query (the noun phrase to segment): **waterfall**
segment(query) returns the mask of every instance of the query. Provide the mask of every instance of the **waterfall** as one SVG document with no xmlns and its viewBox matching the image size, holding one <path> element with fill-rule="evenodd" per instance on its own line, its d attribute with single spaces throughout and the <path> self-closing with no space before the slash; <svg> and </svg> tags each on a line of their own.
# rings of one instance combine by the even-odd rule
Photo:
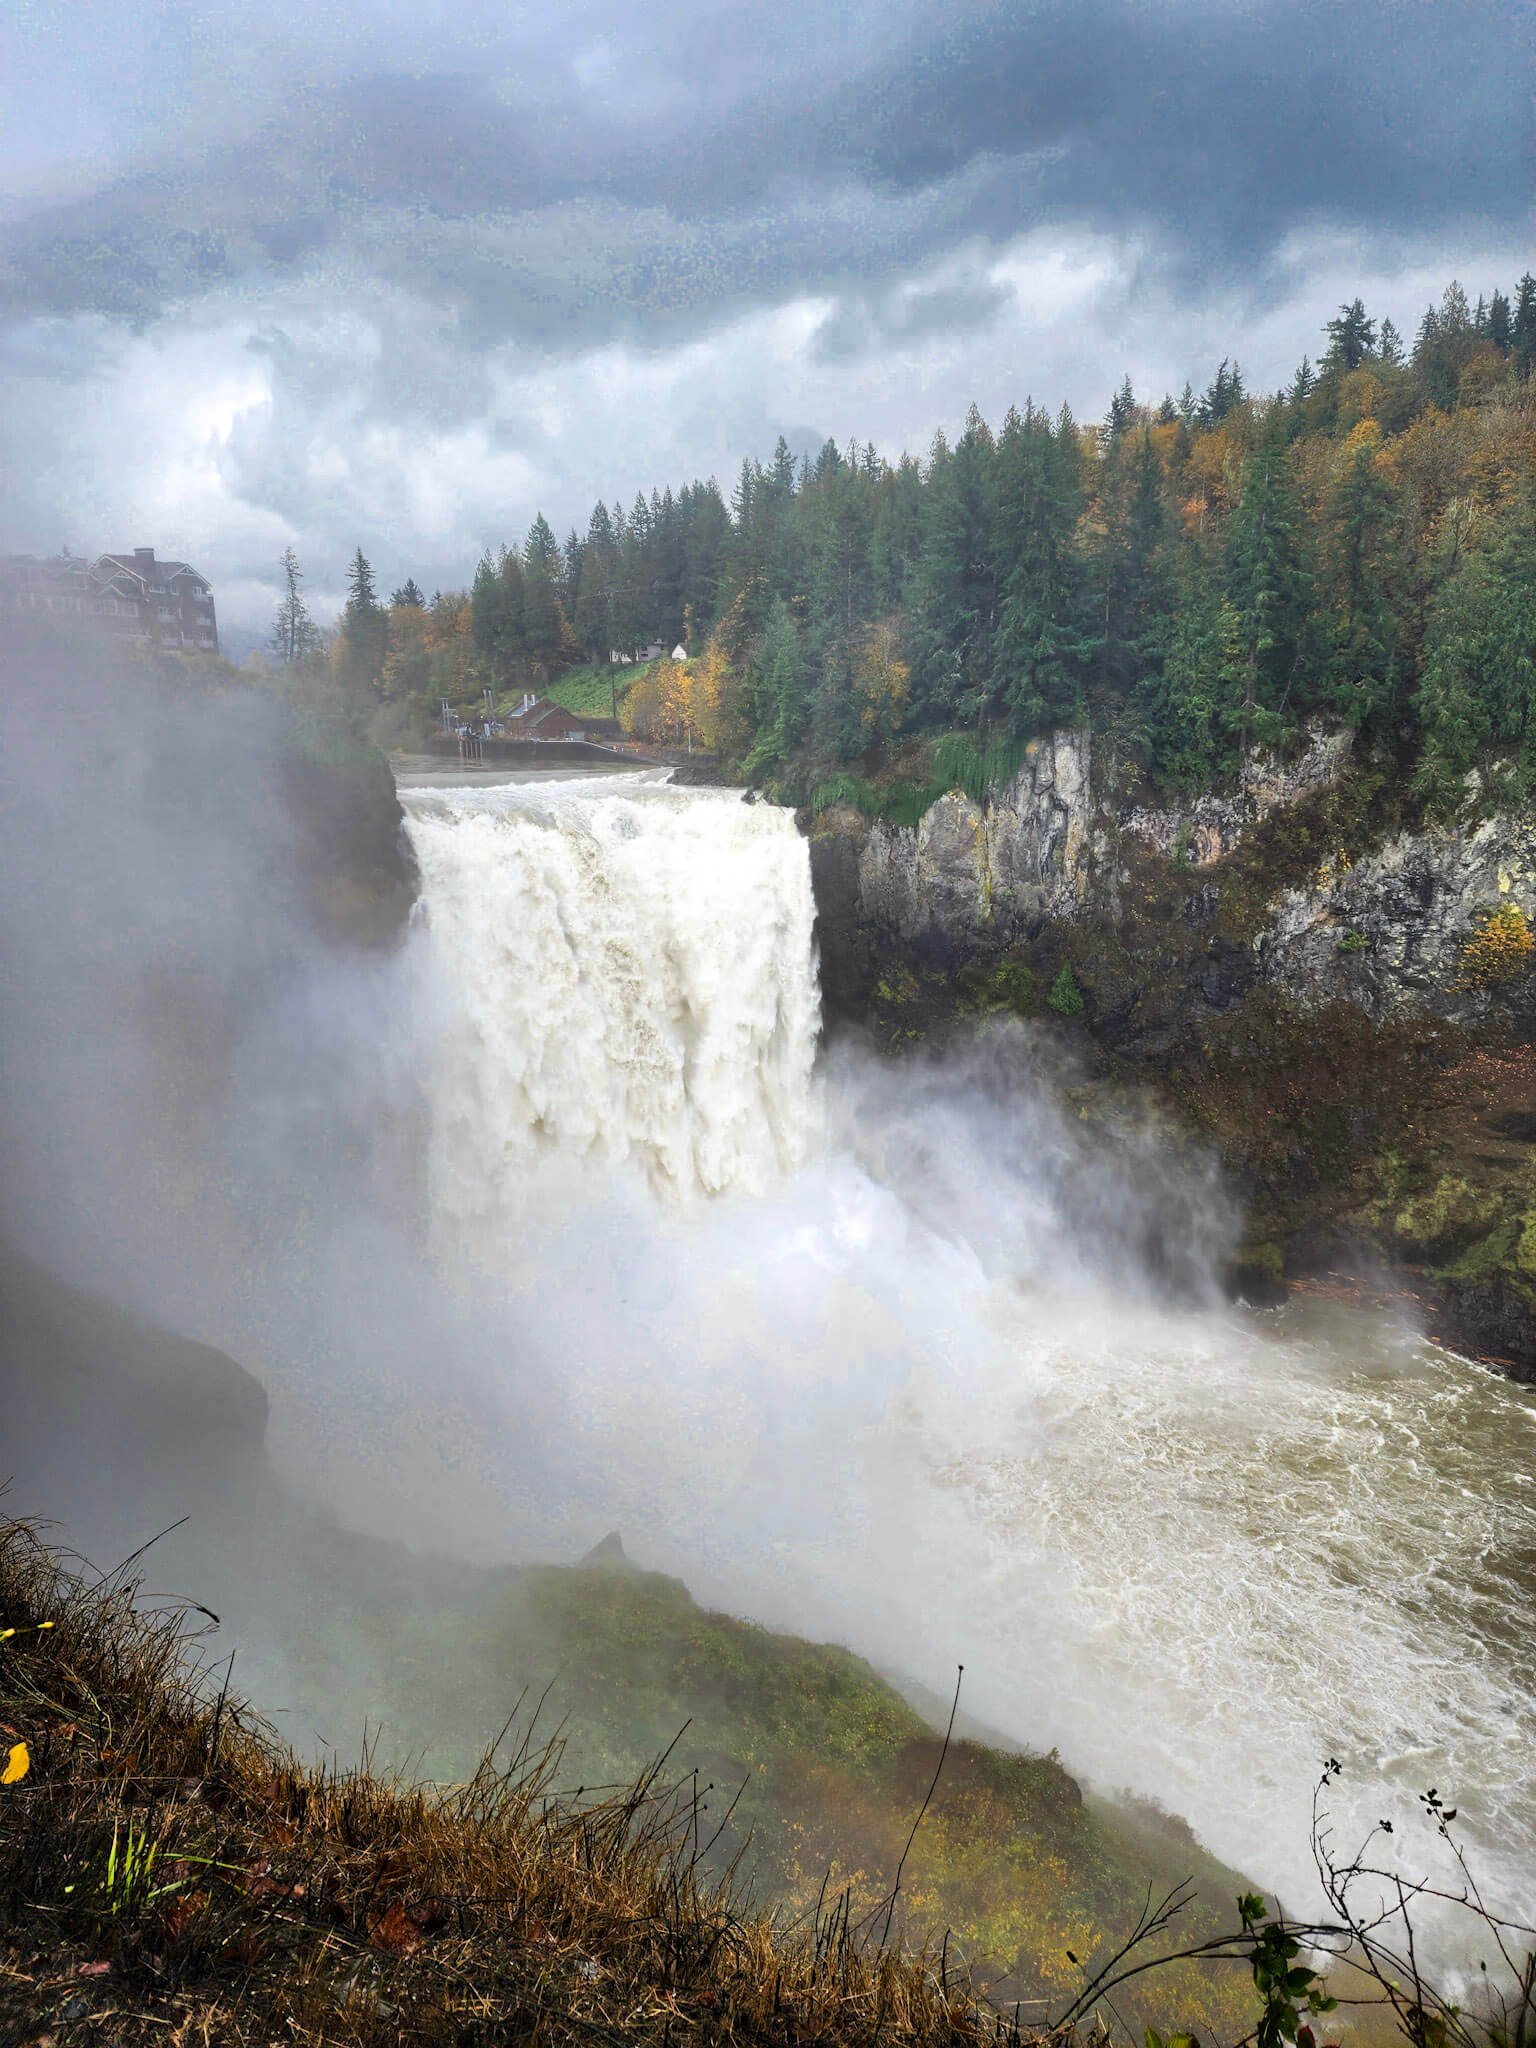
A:
<svg viewBox="0 0 1536 2048">
<path fill-rule="evenodd" d="M 456 995 L 440 1018 L 430 1080 L 433 1229 L 459 1240 L 506 1227 L 541 1174 L 612 1168 L 636 1171 L 664 1201 L 763 1187 L 803 1162 L 813 1118 L 812 1072 L 818 1021 L 808 853 L 789 813 L 724 792 L 679 791 L 632 778 L 405 792 L 408 828 L 422 876 L 421 914 L 434 985 Z"/>
</svg>

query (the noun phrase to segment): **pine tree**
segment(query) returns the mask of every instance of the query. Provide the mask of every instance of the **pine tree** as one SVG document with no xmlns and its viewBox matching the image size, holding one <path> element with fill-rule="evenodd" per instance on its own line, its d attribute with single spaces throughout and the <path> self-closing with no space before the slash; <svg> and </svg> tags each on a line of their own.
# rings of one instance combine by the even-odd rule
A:
<svg viewBox="0 0 1536 2048">
<path fill-rule="evenodd" d="M 1239 617 L 1223 589 L 1220 565 L 1195 554 L 1184 564 L 1162 673 L 1149 678 L 1147 720 L 1155 777 L 1165 786 L 1192 793 L 1209 787 L 1212 778 L 1234 764 L 1234 742 L 1241 738 L 1246 677 Z"/>
<path fill-rule="evenodd" d="M 1404 360 L 1403 346 L 1398 330 L 1390 318 L 1384 318 L 1381 324 L 1377 352 L 1379 361 L 1385 366 L 1393 368 L 1401 367 Z"/>
<path fill-rule="evenodd" d="M 1360 368 L 1370 355 L 1376 340 L 1375 323 L 1368 318 L 1362 300 L 1358 297 L 1349 304 L 1341 307 L 1338 316 L 1327 323 L 1325 330 L 1330 339 L 1323 365 L 1324 373 L 1346 374 Z"/>
<path fill-rule="evenodd" d="M 422 592 L 413 577 L 408 577 L 406 583 L 392 592 L 390 602 L 392 608 L 407 606 L 424 608 L 425 602 Z"/>
<path fill-rule="evenodd" d="M 471 592 L 472 642 L 485 663 L 496 690 L 511 688 L 519 672 L 525 651 L 523 578 L 521 560 L 516 550 L 503 548 L 497 561 L 487 554 L 480 559 Z"/>
<path fill-rule="evenodd" d="M 1330 640 L 1325 701 L 1333 712 L 1357 730 L 1388 726 L 1394 710 L 1405 595 L 1401 577 L 1401 518 L 1396 489 L 1379 456 L 1379 435 L 1362 433 L 1324 507 L 1320 582 Z"/>
<path fill-rule="evenodd" d="M 349 570 L 349 592 L 341 621 L 339 659 L 344 680 L 355 689 L 377 690 L 383 671 L 387 640 L 387 616 L 377 597 L 371 565 L 359 546 Z"/>
<path fill-rule="evenodd" d="M 558 582 L 562 568 L 560 547 L 553 530 L 541 511 L 536 516 L 528 534 L 523 551 L 525 568 L 534 562 L 552 582 Z"/>
<path fill-rule="evenodd" d="M 871 538 L 871 567 L 877 607 L 885 612 L 895 613 L 907 603 L 920 550 L 924 492 L 921 467 L 914 458 L 903 456 L 899 465 L 879 478 Z"/>
<path fill-rule="evenodd" d="M 1099 491 L 1103 532 L 1097 576 L 1101 625 L 1100 674 L 1103 688 L 1113 697 L 1143 701 L 1145 679 L 1165 652 L 1173 595 L 1168 559 L 1170 525 L 1165 504 L 1162 468 L 1148 431 L 1143 429 L 1132 456 L 1123 452 L 1107 457 Z"/>
<path fill-rule="evenodd" d="M 1112 397 L 1104 431 L 1106 440 L 1112 443 L 1127 431 L 1134 422 L 1136 414 L 1136 408 L 1131 380 L 1127 374 Z"/>
<path fill-rule="evenodd" d="M 1239 365 L 1224 357 L 1213 381 L 1199 405 L 1196 416 L 1200 425 L 1207 429 L 1220 425 L 1246 395 Z"/>
<path fill-rule="evenodd" d="M 284 581 L 284 594 L 276 613 L 269 644 L 280 661 L 286 666 L 293 667 L 311 658 L 318 652 L 321 636 L 312 619 L 299 588 L 304 576 L 295 551 L 290 544 L 279 559 Z"/>
<path fill-rule="evenodd" d="M 970 721 L 983 712 L 992 692 L 993 640 L 998 603 L 992 513 L 996 451 L 990 432 L 973 406 L 965 433 L 952 451 L 938 434 L 931 450 L 923 495 L 920 550 L 912 581 L 915 616 L 913 630 L 916 713 L 938 722 Z"/>
<path fill-rule="evenodd" d="M 618 575 L 618 561 L 611 518 L 605 504 L 599 499 L 590 516 L 586 540 L 582 550 L 577 585 L 575 624 L 577 636 L 593 661 L 606 661 L 617 646 L 614 623 L 615 587 Z"/>
<path fill-rule="evenodd" d="M 577 648 L 564 610 L 558 575 L 558 547 L 545 521 L 537 521 L 524 546 L 521 568 L 522 651 L 532 678 L 544 682 L 570 665 Z"/>
<path fill-rule="evenodd" d="M 1519 377 L 1527 380 L 1536 366 L 1536 278 L 1527 272 L 1519 281 L 1511 330 L 1511 352 Z"/>
<path fill-rule="evenodd" d="M 754 676 L 753 707 L 756 724 L 754 743 L 744 767 L 749 776 L 759 775 L 782 763 L 800 737 L 805 717 L 805 674 L 799 636 L 791 607 L 780 597 L 770 607 Z"/>
<path fill-rule="evenodd" d="M 1424 743 L 1415 786 L 1436 808 L 1449 811 L 1461 801 L 1467 771 L 1502 753 L 1518 755 L 1521 786 L 1510 794 L 1517 800 L 1536 788 L 1536 506 L 1528 500 L 1515 504 L 1485 543 L 1464 552 L 1433 602 L 1427 627 L 1418 704 Z"/>
<path fill-rule="evenodd" d="M 1243 658 L 1243 692 L 1239 729 L 1243 753 L 1276 738 L 1296 664 L 1307 614 L 1307 593 L 1299 515 L 1285 454 L 1274 435 L 1267 434 L 1245 468 L 1241 502 L 1231 522 L 1228 545 L 1228 594 L 1237 618 Z"/>
<path fill-rule="evenodd" d="M 1081 459 L 1074 422 L 1065 409 L 1054 431 L 1047 416 L 1030 407 L 1023 416 L 1011 412 L 998 443 L 996 505 L 991 544 L 1000 599 L 990 694 L 970 710 L 973 716 L 997 704 L 1006 710 L 1012 730 L 1023 736 L 1080 717 L 1083 705 L 1082 666 L 1092 644 L 1083 615 L 1081 579 L 1071 546 L 1082 507 Z"/>
</svg>

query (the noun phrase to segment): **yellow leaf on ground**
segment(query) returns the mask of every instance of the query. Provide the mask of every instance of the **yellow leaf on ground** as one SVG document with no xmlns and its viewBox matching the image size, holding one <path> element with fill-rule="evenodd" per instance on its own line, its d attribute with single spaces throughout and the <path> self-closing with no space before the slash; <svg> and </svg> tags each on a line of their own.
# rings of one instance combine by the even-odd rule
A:
<svg viewBox="0 0 1536 2048">
<path fill-rule="evenodd" d="M 0 1771 L 0 1784 L 7 1785 L 18 1782 L 26 1776 L 30 1768 L 30 1755 L 25 1742 L 17 1742 L 9 1751 L 3 1771 Z"/>
</svg>

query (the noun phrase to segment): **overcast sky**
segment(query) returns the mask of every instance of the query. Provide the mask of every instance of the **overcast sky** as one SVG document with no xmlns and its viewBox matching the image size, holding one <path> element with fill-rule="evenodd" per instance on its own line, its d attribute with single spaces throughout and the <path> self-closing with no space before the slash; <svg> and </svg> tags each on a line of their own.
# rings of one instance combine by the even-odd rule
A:
<svg viewBox="0 0 1536 2048">
<path fill-rule="evenodd" d="M 385 582 L 464 583 L 482 547 L 519 536 L 540 508 L 562 534 L 605 499 L 713 472 L 727 489 L 743 455 L 858 436 L 893 454 L 958 426 L 973 398 L 992 419 L 1027 395 L 1098 418 L 1123 373 L 1153 399 L 1236 353 L 1254 386 L 1282 382 L 1340 301 L 1358 291 L 1408 333 L 1452 274 L 1475 296 L 1533 267 L 1532 0 L 889 0 L 574 0 L 538 8 L 459 0 L 447 25 L 402 0 L 7 0 L 0 26 L 0 551 L 159 545 L 210 574 L 226 625 L 264 627 L 275 599 L 275 557 L 292 542 L 327 613 L 358 542 Z"/>
</svg>

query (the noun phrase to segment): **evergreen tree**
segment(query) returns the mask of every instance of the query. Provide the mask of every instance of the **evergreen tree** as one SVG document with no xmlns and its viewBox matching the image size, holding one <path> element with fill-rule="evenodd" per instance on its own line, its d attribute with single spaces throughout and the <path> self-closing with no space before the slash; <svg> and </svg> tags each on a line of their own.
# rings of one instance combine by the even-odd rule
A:
<svg viewBox="0 0 1536 2048">
<path fill-rule="evenodd" d="M 1402 367 L 1404 356 L 1402 341 L 1396 327 L 1390 318 L 1384 318 L 1381 324 L 1377 352 L 1379 361 L 1385 366 L 1392 368 Z"/>
<path fill-rule="evenodd" d="M 978 704 L 965 707 L 973 717 L 997 705 L 1006 711 L 1012 731 L 1024 735 L 1079 718 L 1083 707 L 1082 664 L 1091 646 L 1082 612 L 1082 581 L 1071 548 L 1082 506 L 1081 460 L 1074 421 L 1065 409 L 1054 431 L 1047 416 L 1030 407 L 1023 416 L 1011 412 L 998 444 L 996 502 L 992 542 L 1000 602 L 990 694 Z"/>
<path fill-rule="evenodd" d="M 406 583 L 392 592 L 390 600 L 391 607 L 411 606 L 424 609 L 425 601 L 422 592 L 413 577 L 408 577 Z"/>
<path fill-rule="evenodd" d="M 1147 722 L 1156 779 L 1165 786 L 1187 792 L 1200 791 L 1235 762 L 1234 743 L 1240 741 L 1246 669 L 1241 644 L 1241 623 L 1223 588 L 1220 564 L 1194 553 L 1184 566 L 1162 671 L 1147 678 Z"/>
<path fill-rule="evenodd" d="M 615 588 L 619 567 L 612 523 L 607 506 L 599 499 L 591 514 L 579 569 L 574 623 L 578 638 L 593 661 L 606 661 L 617 646 L 614 623 Z"/>
<path fill-rule="evenodd" d="M 1149 434 L 1144 428 L 1132 456 L 1107 461 L 1099 490 L 1103 531 L 1097 580 L 1101 623 L 1100 684 L 1106 695 L 1142 704 L 1146 695 L 1146 679 L 1165 653 L 1173 596 L 1169 561 L 1170 525 L 1164 499 L 1162 468 Z"/>
<path fill-rule="evenodd" d="M 551 581 L 558 582 L 562 571 L 561 551 L 553 531 L 543 514 L 538 513 L 529 531 L 523 551 L 525 568 L 535 563 Z"/>
<path fill-rule="evenodd" d="M 496 562 L 487 554 L 481 557 L 473 583 L 470 602 L 473 645 L 482 658 L 494 689 L 505 690 L 513 685 L 519 674 L 525 648 L 523 575 L 520 557 L 515 550 L 503 548 Z"/>
<path fill-rule="evenodd" d="M 1134 424 L 1136 408 L 1131 380 L 1127 374 L 1112 397 L 1105 428 L 1105 438 L 1112 444 Z"/>
<path fill-rule="evenodd" d="M 577 649 L 564 609 L 558 577 L 559 553 L 547 523 L 537 520 L 524 547 L 521 568 L 522 651 L 531 680 L 545 682 L 571 664 Z"/>
<path fill-rule="evenodd" d="M 996 452 L 990 432 L 973 406 L 964 435 L 951 451 L 941 434 L 935 437 L 925 482 L 919 555 L 913 578 L 914 612 L 913 635 L 916 712 L 934 722 L 970 721 L 984 712 L 993 688 L 993 639 L 997 609 L 997 555 L 993 540 L 992 500 Z"/>
<path fill-rule="evenodd" d="M 1245 468 L 1241 502 L 1232 519 L 1228 545 L 1228 594 L 1237 618 L 1243 661 L 1243 690 L 1238 729 L 1244 754 L 1255 744 L 1270 743 L 1277 735 L 1299 655 L 1307 614 L 1307 591 L 1299 513 L 1285 453 L 1274 433 L 1267 433 Z"/>
<path fill-rule="evenodd" d="M 1401 580 L 1400 511 L 1396 488 L 1379 455 L 1379 436 L 1361 435 L 1325 505 L 1320 583 L 1330 643 L 1324 700 L 1330 710 L 1356 729 L 1371 729 L 1388 723 L 1394 710 L 1404 603 Z"/>
<path fill-rule="evenodd" d="M 732 538 L 730 517 L 717 486 L 712 480 L 685 487 L 679 506 L 681 533 L 681 595 L 685 638 L 691 643 L 694 633 L 705 633 L 721 611 L 721 586 Z"/>
<path fill-rule="evenodd" d="M 1519 377 L 1527 380 L 1536 366 L 1536 278 L 1527 272 L 1519 282 L 1511 328 L 1511 352 Z"/>
<path fill-rule="evenodd" d="M 380 684 L 385 658 L 387 638 L 387 617 L 377 598 L 372 568 L 362 550 L 357 548 L 349 572 L 349 592 L 341 621 L 339 655 L 342 674 L 349 687 L 376 690 Z"/>
<path fill-rule="evenodd" d="M 1496 290 L 1490 299 L 1485 329 L 1486 337 L 1500 353 L 1507 356 L 1510 351 L 1512 335 L 1512 317 L 1509 299 L 1500 291 Z"/>
<path fill-rule="evenodd" d="M 1357 297 L 1349 305 L 1341 307 L 1338 316 L 1326 324 L 1329 346 L 1324 358 L 1324 373 L 1346 374 L 1360 368 L 1370 355 L 1376 340 L 1375 323 L 1368 318 L 1362 300 Z"/>
<path fill-rule="evenodd" d="M 776 598 L 770 607 L 757 664 L 754 695 L 755 740 L 745 768 L 749 775 L 758 775 L 782 763 L 796 744 L 805 723 L 805 675 L 799 636 L 791 608 L 783 598 Z"/>
<path fill-rule="evenodd" d="M 1485 544 L 1464 551 L 1433 602 L 1427 627 L 1418 708 L 1423 728 L 1423 752 L 1416 779 L 1418 788 L 1438 809 L 1452 810 L 1460 800 L 1466 773 L 1493 755 L 1514 755 L 1518 761 L 1519 795 L 1528 795 L 1536 783 L 1536 504 L 1528 495 L 1514 505 Z"/>
<path fill-rule="evenodd" d="M 269 644 L 280 661 L 286 666 L 296 666 L 313 657 L 319 650 L 321 638 L 300 592 L 303 573 L 294 549 L 290 544 L 280 558 L 284 593 L 277 610 Z"/>
<path fill-rule="evenodd" d="M 886 471 L 878 481 L 871 537 L 871 568 L 878 610 L 894 614 L 907 603 L 920 551 L 923 520 L 924 487 L 921 466 L 912 458 L 904 455 L 895 469 Z"/>
<path fill-rule="evenodd" d="M 1246 395 L 1239 365 L 1224 357 L 1213 381 L 1200 403 L 1197 414 L 1198 424 L 1208 429 L 1221 424 Z"/>
</svg>

